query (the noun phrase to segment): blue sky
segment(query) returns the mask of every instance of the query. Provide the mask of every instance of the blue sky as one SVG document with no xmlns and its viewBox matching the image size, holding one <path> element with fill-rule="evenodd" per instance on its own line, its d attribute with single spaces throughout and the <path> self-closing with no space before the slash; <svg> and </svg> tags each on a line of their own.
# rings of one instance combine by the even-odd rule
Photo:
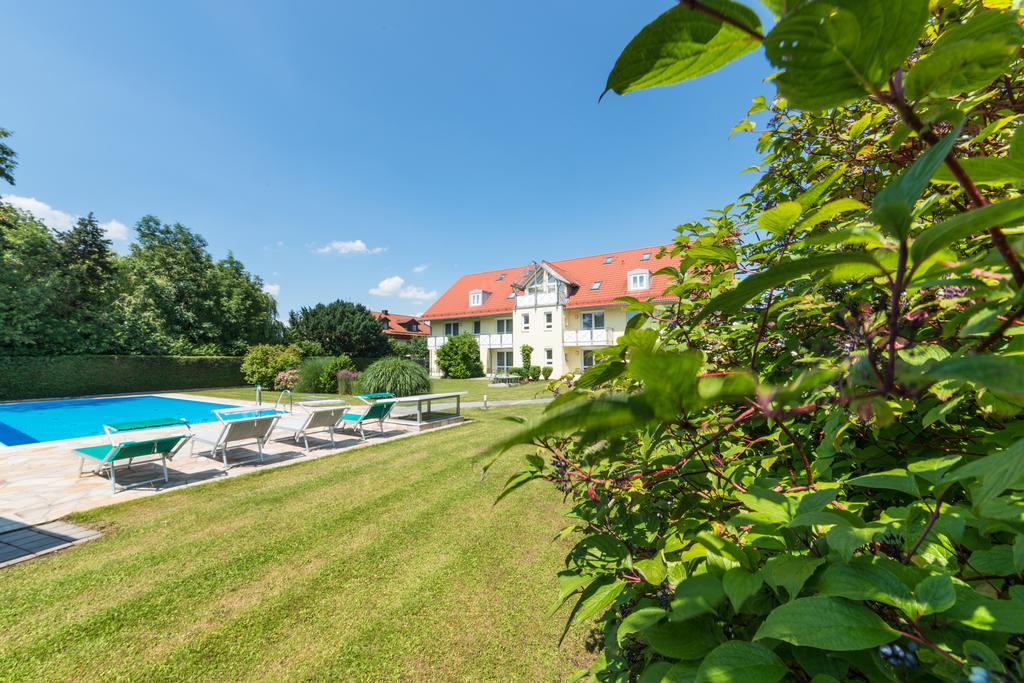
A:
<svg viewBox="0 0 1024 683">
<path fill-rule="evenodd" d="M 296 307 L 343 298 L 398 312 L 418 314 L 461 273 L 668 242 L 675 226 L 731 201 L 754 180 L 740 171 L 757 162 L 753 135 L 727 136 L 755 94 L 768 94 L 766 61 L 756 52 L 703 80 L 597 101 L 610 68 L 630 37 L 673 3 L 649 0 L 370 2 L 220 2 L 7 2 L 3 9 L 6 59 L 0 125 L 14 131 L 9 142 L 20 155 L 16 187 L 0 187 L 0 193 L 35 208 L 54 225 L 92 210 L 124 247 L 132 225 L 145 213 L 183 223 L 205 236 L 215 257 L 233 253 L 276 292 L 282 317 Z"/>
</svg>

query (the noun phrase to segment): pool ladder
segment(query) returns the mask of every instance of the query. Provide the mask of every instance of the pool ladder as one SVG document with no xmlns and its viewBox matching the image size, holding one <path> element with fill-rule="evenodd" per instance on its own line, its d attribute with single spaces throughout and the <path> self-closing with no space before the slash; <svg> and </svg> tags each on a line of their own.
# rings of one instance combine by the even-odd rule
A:
<svg viewBox="0 0 1024 683">
<path fill-rule="evenodd" d="M 288 411 L 289 413 L 293 412 L 293 398 L 292 391 L 288 389 L 283 389 L 280 393 L 274 405 L 274 411 L 278 410 L 281 402 L 285 394 L 288 394 Z"/>
</svg>

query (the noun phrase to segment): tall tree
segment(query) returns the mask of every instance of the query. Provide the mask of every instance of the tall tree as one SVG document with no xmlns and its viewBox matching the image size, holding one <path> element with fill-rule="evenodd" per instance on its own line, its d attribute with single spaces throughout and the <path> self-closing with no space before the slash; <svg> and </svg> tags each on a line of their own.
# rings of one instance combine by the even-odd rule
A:
<svg viewBox="0 0 1024 683">
<path fill-rule="evenodd" d="M 0 178 L 11 185 L 15 185 L 14 174 L 14 170 L 17 165 L 17 155 L 12 148 L 2 141 L 11 135 L 9 130 L 0 127 Z"/>
<path fill-rule="evenodd" d="M 305 339 L 320 342 L 328 353 L 335 354 L 346 353 L 354 357 L 377 357 L 389 353 L 389 344 L 380 324 L 365 306 L 341 300 L 326 304 L 318 304 L 312 308 L 304 307 L 289 314 L 290 335 L 295 339 Z"/>
<path fill-rule="evenodd" d="M 59 248 L 53 234 L 31 214 L 0 203 L 0 354 L 19 355 L 49 352 L 53 349 L 50 341 L 60 322 L 53 314 L 54 302 L 57 297 L 57 281 L 60 271 Z"/>
<path fill-rule="evenodd" d="M 60 275 L 58 283 L 58 295 L 54 303 L 55 316 L 62 322 L 63 338 L 55 340 L 61 351 L 72 353 L 104 353 L 111 347 L 110 328 L 113 302 L 117 295 L 114 256 L 110 241 L 91 212 L 88 216 L 80 218 L 72 229 L 58 236 Z"/>
</svg>

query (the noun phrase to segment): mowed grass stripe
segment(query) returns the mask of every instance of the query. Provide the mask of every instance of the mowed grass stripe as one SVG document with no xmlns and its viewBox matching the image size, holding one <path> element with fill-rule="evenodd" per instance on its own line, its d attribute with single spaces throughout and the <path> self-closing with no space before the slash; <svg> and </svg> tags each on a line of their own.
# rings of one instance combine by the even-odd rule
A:
<svg viewBox="0 0 1024 683">
<path fill-rule="evenodd" d="M 44 640 L 36 640 L 7 654 L 0 644 L 0 658 L 14 661 L 39 661 L 41 652 L 59 651 L 70 643 L 85 641 L 98 648 L 109 647 L 119 640 L 122 650 L 130 652 L 129 640 L 139 644 L 141 649 L 151 647 L 150 640 L 166 632 L 180 611 L 191 612 L 195 603 L 201 604 L 219 592 L 258 582 L 267 572 L 296 563 L 295 555 L 305 553 L 317 540 L 328 541 L 335 529 L 340 531 L 365 519 L 386 503 L 398 510 L 415 510 L 409 504 L 437 490 L 436 481 L 446 479 L 448 474 L 465 469 L 465 463 L 451 458 L 430 478 L 402 479 L 403 484 L 360 505 L 325 516 L 323 499 L 311 491 L 284 512 L 269 518 L 253 519 L 251 525 L 234 534 L 215 536 L 219 543 L 198 555 L 182 548 L 182 558 L 187 563 L 150 584 L 146 590 L 133 590 L 130 582 L 122 584 L 127 594 L 118 594 L 104 610 L 91 612 L 85 619 L 67 623 Z M 62 665 L 74 667 L 74 657 L 69 653 L 63 659 Z M 188 591 L 174 590 L 177 586 L 188 586 Z M 129 580 L 122 575 L 118 582 Z"/>
<path fill-rule="evenodd" d="M 41 584 L 42 590 L 37 594 L 13 590 L 10 602 L 0 608 L 0 631 L 8 625 L 5 616 L 22 614 L 30 601 L 33 605 L 48 604 L 62 613 L 79 595 L 88 594 L 93 601 L 115 593 L 124 597 L 143 590 L 160 580 L 168 564 L 180 567 L 182 557 L 212 552 L 223 543 L 223 536 L 252 533 L 255 524 L 262 523 L 268 505 L 273 505 L 278 517 L 300 517 L 337 487 L 345 487 L 344 504 L 377 505 L 408 484 L 407 477 L 380 476 L 382 471 L 407 473 L 411 468 L 421 474 L 450 469 L 458 463 L 431 456 L 429 449 L 420 448 L 399 460 L 385 456 L 365 457 L 367 473 L 362 472 L 355 462 L 337 472 L 330 470 L 313 477 L 307 485 L 297 471 L 291 483 L 288 479 L 259 481 L 261 496 L 246 498 L 247 506 L 239 505 L 231 490 L 211 490 L 223 488 L 236 489 L 245 478 L 230 479 L 201 487 L 203 495 L 198 503 L 189 495 L 186 519 L 178 512 L 182 507 L 175 498 L 186 490 L 167 493 L 161 507 L 174 510 L 173 518 L 161 517 L 155 522 L 146 520 L 143 533 L 133 527 L 134 518 L 118 520 L 106 533 L 119 535 L 115 544 L 109 536 L 68 557 L 71 568 L 53 568 L 51 580 Z M 94 510 L 77 517 L 76 521 L 97 523 Z M 51 617 L 47 610 L 37 610 L 32 615 L 43 622 Z M 124 579 L 139 575 L 143 566 L 148 570 L 129 586 L 124 586 Z M 124 504 L 130 507 L 151 502 L 145 499 Z M 323 461 L 317 460 L 293 467 L 321 465 Z M 177 533 L 167 534 L 167 524 L 172 524 Z M 359 472 L 358 476 L 349 478 L 344 470 Z M 273 472 L 249 475 L 258 479 Z M 343 458 L 350 454 L 342 453 L 331 458 Z M 194 488 L 189 494 L 201 492 Z M 19 567 L 11 575 L 17 576 Z"/>
<path fill-rule="evenodd" d="M 104 509 L 82 517 L 116 532 L 102 540 L 17 569 L 14 583 L 0 579 L 0 632 L 0 675 L 24 678 L 257 678 L 275 671 L 274 677 L 339 675 L 396 677 L 395 671 L 443 671 L 465 680 L 488 677 L 476 664 L 483 642 L 448 636 L 453 646 L 439 663 L 436 652 L 423 650 L 431 634 L 408 630 L 410 623 L 433 623 L 463 596 L 472 574 L 500 575 L 514 569 L 505 560 L 510 554 L 536 561 L 527 571 L 552 580 L 566 549 L 548 542 L 559 526 L 557 497 L 547 487 L 537 487 L 492 510 L 490 504 L 516 461 L 502 467 L 482 484 L 476 480 L 475 452 L 514 427 L 500 417 L 537 411 L 537 407 L 479 413 L 480 423 Z M 510 600 L 498 610 L 523 616 L 502 621 L 501 634 L 518 625 L 536 638 L 514 637 L 504 646 L 515 649 L 521 662 L 563 673 L 571 669 L 579 654 L 553 651 L 559 625 L 553 622 L 550 639 L 542 639 L 536 626 L 551 595 L 536 602 L 495 590 L 500 600 Z M 81 586 L 97 584 L 89 572 L 115 553 L 131 560 L 120 565 L 118 580 L 128 587 L 142 582 L 145 588 L 125 599 L 109 586 L 99 597 Z M 423 595 L 433 620 L 408 619 L 409 595 Z M 74 617 L 62 619 L 53 598 L 72 601 Z M 252 523 L 224 530 L 217 517 L 224 514 Z M 42 623 L 28 616 L 40 606 L 53 617 Z M 463 609 L 477 619 L 494 619 L 494 611 Z M 361 654 L 364 659 L 345 663 L 344 647 Z M 470 623 L 468 630 L 496 631 L 492 624 Z M 151 578 L 156 556 L 162 578 Z M 60 590 L 46 590 L 53 581 L 64 584 Z M 403 664 L 412 650 L 421 654 Z M 94 556 L 78 560 L 87 548 Z M 3 599 L 17 596 L 16 607 Z M 188 515 L 175 514 L 187 505 Z"/>
</svg>

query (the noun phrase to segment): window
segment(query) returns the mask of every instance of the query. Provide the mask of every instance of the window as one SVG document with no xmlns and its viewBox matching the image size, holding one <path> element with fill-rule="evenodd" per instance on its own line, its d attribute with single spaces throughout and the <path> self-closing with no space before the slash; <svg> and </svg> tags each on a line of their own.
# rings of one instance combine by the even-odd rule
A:
<svg viewBox="0 0 1024 683">
<path fill-rule="evenodd" d="M 469 294 L 469 306 L 478 306 L 482 305 L 483 301 L 483 294 L 482 290 L 472 290 Z"/>
<path fill-rule="evenodd" d="M 444 325 L 444 334 L 446 337 L 453 336 L 457 336 L 459 333 L 459 322 L 446 322 Z"/>
<path fill-rule="evenodd" d="M 481 332 L 481 321 L 477 320 L 473 322 L 473 334 L 478 336 Z"/>
<path fill-rule="evenodd" d="M 524 313 L 522 316 L 522 331 L 529 331 L 530 327 L 530 317 L 528 313 Z"/>
<path fill-rule="evenodd" d="M 581 317 L 581 329 L 585 330 L 602 329 L 605 325 L 605 315 L 603 311 L 596 312 L 583 313 Z"/>
<path fill-rule="evenodd" d="M 553 328 L 553 312 L 545 312 L 544 316 L 545 318 L 545 329 L 549 330 Z"/>
<path fill-rule="evenodd" d="M 603 264 L 611 264 L 613 260 L 613 256 L 608 256 L 604 258 Z"/>
<path fill-rule="evenodd" d="M 553 349 L 549 348 L 545 348 L 545 359 L 546 365 L 553 365 Z"/>
<path fill-rule="evenodd" d="M 502 281 L 506 278 L 506 274 L 504 273 L 503 273 L 498 276 L 497 281 Z"/>
<path fill-rule="evenodd" d="M 514 299 L 516 296 L 516 294 L 514 290 L 510 292 L 507 297 L 509 299 Z"/>
<path fill-rule="evenodd" d="M 582 357 L 582 368 L 585 370 L 593 367 L 595 363 L 594 352 L 590 350 L 584 350 Z"/>
<path fill-rule="evenodd" d="M 497 334 L 511 334 L 513 330 L 512 329 L 512 319 L 497 319 Z"/>
<path fill-rule="evenodd" d="M 630 271 L 628 274 L 628 289 L 631 291 L 649 289 L 650 285 L 650 274 L 648 270 L 644 269 Z"/>
<path fill-rule="evenodd" d="M 603 281 L 599 280 L 598 280 L 594 282 L 593 281 L 591 288 L 589 288 L 593 291 L 598 290 L 601 286 Z"/>
<path fill-rule="evenodd" d="M 496 369 L 499 374 L 507 374 L 510 369 L 514 367 L 513 352 L 511 351 L 496 351 Z"/>
<path fill-rule="evenodd" d="M 643 253 L 640 258 L 641 261 L 649 261 L 651 257 L 651 255 L 648 251 L 648 253 Z"/>
</svg>

